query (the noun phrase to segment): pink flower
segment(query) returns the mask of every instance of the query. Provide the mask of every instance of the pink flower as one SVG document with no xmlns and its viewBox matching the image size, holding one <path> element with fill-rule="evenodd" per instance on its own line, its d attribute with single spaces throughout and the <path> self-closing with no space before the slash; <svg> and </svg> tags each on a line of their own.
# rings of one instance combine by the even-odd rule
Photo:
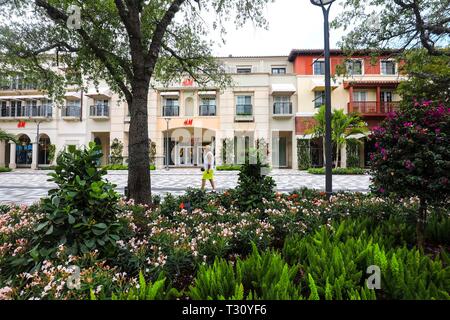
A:
<svg viewBox="0 0 450 320">
<path fill-rule="evenodd" d="M 406 128 L 411 127 L 413 127 L 413 123 L 411 122 L 406 122 L 402 125 Z"/>
<path fill-rule="evenodd" d="M 409 170 L 411 170 L 415 168 L 414 164 L 409 160 L 406 160 L 404 163 L 405 168 Z"/>
</svg>

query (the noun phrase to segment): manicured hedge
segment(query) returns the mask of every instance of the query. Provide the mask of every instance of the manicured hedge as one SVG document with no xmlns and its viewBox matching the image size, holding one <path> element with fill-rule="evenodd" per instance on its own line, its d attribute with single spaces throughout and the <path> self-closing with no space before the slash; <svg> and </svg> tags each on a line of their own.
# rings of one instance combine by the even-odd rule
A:
<svg viewBox="0 0 450 320">
<path fill-rule="evenodd" d="M 0 168 L 0 173 L 9 172 L 13 171 L 12 170 L 11 168 L 1 167 Z"/>
<path fill-rule="evenodd" d="M 104 169 L 109 170 L 128 170 L 128 166 L 127 165 L 115 164 L 110 164 L 112 165 L 103 166 Z M 150 170 L 156 170 L 156 169 L 155 165 L 150 165 Z"/>
<path fill-rule="evenodd" d="M 221 166 L 217 166 L 216 169 L 218 171 L 239 171 L 241 169 L 241 165 L 223 165 Z"/>
<path fill-rule="evenodd" d="M 334 168 L 333 170 L 333 174 L 340 175 L 362 175 L 366 174 L 366 170 L 361 168 Z M 308 173 L 313 174 L 321 175 L 325 174 L 325 168 L 310 168 L 309 170 L 308 168 Z"/>
</svg>

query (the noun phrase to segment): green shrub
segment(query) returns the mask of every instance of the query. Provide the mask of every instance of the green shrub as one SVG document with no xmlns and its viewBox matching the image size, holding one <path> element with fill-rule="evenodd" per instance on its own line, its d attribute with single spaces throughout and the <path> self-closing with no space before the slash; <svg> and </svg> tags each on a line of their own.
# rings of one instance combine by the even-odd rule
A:
<svg viewBox="0 0 450 320">
<path fill-rule="evenodd" d="M 111 164 L 102 167 L 103 169 L 108 171 L 115 170 L 128 170 L 128 165 L 120 164 Z M 156 169 L 155 165 L 150 165 L 149 169 L 153 171 L 153 170 L 157 170 Z"/>
<path fill-rule="evenodd" d="M 240 170 L 242 166 L 241 165 L 237 165 L 225 164 L 227 165 L 216 166 L 216 170 L 219 171 L 238 171 Z"/>
<path fill-rule="evenodd" d="M 1 167 L 0 168 L 0 173 L 12 172 L 11 171 L 13 170 L 11 168 Z"/>
<path fill-rule="evenodd" d="M 298 169 L 301 170 L 305 170 L 311 167 L 312 162 L 311 158 L 310 149 L 310 140 L 301 139 L 297 139 L 297 155 Z"/>
<path fill-rule="evenodd" d="M 102 177 L 106 174 L 106 170 L 96 168 L 96 164 L 102 155 L 99 148 L 95 143 L 91 143 L 88 149 L 62 153 L 58 156 L 56 172 L 51 174 L 51 180 L 58 185 L 58 189 L 49 190 L 49 198 L 43 199 L 41 209 L 44 213 L 44 217 L 39 222 L 35 229 L 35 234 L 32 240 L 33 248 L 30 253 L 32 260 L 36 263 L 54 256 L 59 245 L 65 245 L 71 255 L 81 254 L 96 249 L 103 255 L 110 256 L 114 250 L 122 227 L 116 216 L 119 210 L 117 203 L 120 197 L 114 190 L 115 185 L 103 180 Z M 26 263 L 31 261 L 22 261 Z"/>
<path fill-rule="evenodd" d="M 272 251 L 270 251 L 260 254 L 254 245 L 253 252 L 248 258 L 243 260 L 239 259 L 236 261 L 235 265 L 222 259 L 216 259 L 212 266 L 201 266 L 194 281 L 194 285 L 190 287 L 189 297 L 196 300 L 241 300 L 245 299 L 250 300 L 292 300 L 301 299 L 300 288 L 295 282 L 297 276 L 299 271 L 297 266 L 291 267 L 284 262 L 280 254 Z"/>
<path fill-rule="evenodd" d="M 338 175 L 362 175 L 366 174 L 366 170 L 362 168 L 352 168 L 348 167 L 350 168 L 333 168 L 332 170 L 333 174 Z M 321 175 L 325 174 L 325 168 L 309 168 L 307 173 L 313 174 L 317 174 Z"/>
<path fill-rule="evenodd" d="M 268 168 L 259 162 L 255 164 L 245 163 L 242 167 L 239 174 L 238 184 L 236 188 L 237 201 L 237 205 L 241 211 L 246 211 L 258 208 L 264 210 L 266 206 L 263 201 L 263 199 L 270 201 L 270 200 L 274 199 L 275 194 L 274 193 L 276 186 L 274 179 L 272 177 L 262 174 Z"/>
</svg>

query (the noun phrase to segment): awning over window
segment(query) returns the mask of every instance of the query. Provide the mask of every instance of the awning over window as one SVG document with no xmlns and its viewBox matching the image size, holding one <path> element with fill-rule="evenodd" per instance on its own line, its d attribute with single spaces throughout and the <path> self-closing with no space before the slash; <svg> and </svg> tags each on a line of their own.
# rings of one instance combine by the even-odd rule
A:
<svg viewBox="0 0 450 320">
<path fill-rule="evenodd" d="M 177 97 L 179 96 L 179 92 L 177 91 L 161 91 L 160 94 L 162 96 L 168 96 Z"/>
<path fill-rule="evenodd" d="M 272 92 L 272 94 L 281 93 L 290 94 L 294 94 L 296 91 L 296 89 L 294 85 L 292 84 L 272 84 L 271 88 Z"/>
<path fill-rule="evenodd" d="M 85 95 L 87 96 L 94 99 L 111 99 L 112 95 L 111 91 L 109 90 L 101 90 L 99 91 L 90 91 Z"/>
<path fill-rule="evenodd" d="M 303 135 L 297 135 L 296 137 L 297 139 L 306 140 L 310 140 L 314 138 L 314 135 L 312 134 L 305 134 Z"/>
<path fill-rule="evenodd" d="M 323 79 L 312 79 L 311 82 L 312 83 L 311 88 L 312 91 L 324 91 L 325 89 L 325 80 Z M 331 86 L 332 90 L 336 89 L 339 85 L 337 82 L 332 79 L 331 80 Z"/>
<path fill-rule="evenodd" d="M 353 134 L 346 137 L 346 139 L 356 139 L 358 140 L 364 138 L 368 136 L 368 134 L 358 133 L 357 134 Z"/>
<path fill-rule="evenodd" d="M 66 99 L 73 100 L 81 100 L 81 92 L 66 92 L 65 97 Z"/>
<path fill-rule="evenodd" d="M 216 96 L 217 94 L 217 92 L 215 91 L 199 91 L 198 94 L 200 96 Z"/>
</svg>

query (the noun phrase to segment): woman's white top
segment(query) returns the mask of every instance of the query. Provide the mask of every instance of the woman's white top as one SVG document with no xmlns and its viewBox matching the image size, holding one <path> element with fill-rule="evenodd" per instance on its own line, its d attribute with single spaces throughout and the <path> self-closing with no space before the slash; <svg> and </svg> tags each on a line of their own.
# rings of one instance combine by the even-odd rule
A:
<svg viewBox="0 0 450 320">
<path fill-rule="evenodd" d="M 208 170 L 208 167 L 210 164 L 210 168 L 213 169 L 214 169 L 215 162 L 215 158 L 213 153 L 210 151 L 206 153 L 205 152 L 204 159 L 204 169 L 207 170 Z"/>
</svg>

